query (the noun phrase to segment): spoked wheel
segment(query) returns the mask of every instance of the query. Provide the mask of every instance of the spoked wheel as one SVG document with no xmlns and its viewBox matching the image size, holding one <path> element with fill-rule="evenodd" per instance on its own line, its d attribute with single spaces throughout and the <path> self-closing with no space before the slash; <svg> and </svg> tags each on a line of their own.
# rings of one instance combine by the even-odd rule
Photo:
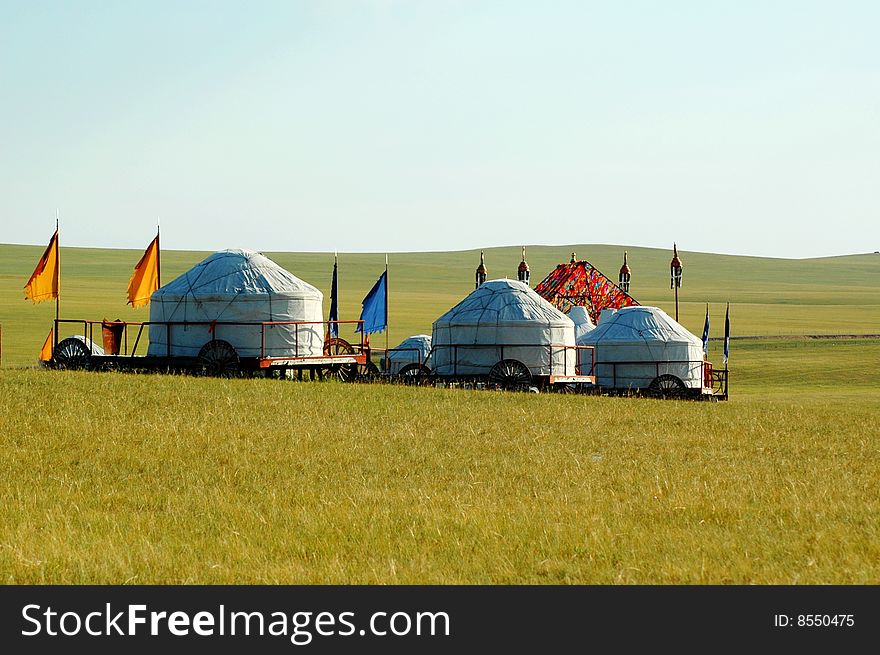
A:
<svg viewBox="0 0 880 655">
<path fill-rule="evenodd" d="M 358 374 L 358 368 L 357 364 L 341 364 L 324 367 L 320 371 L 319 379 L 336 379 L 343 382 L 349 382 L 354 380 Z M 324 355 L 328 356 L 355 355 L 355 348 L 348 342 L 340 338 L 331 338 L 325 343 L 324 350 Z"/>
<path fill-rule="evenodd" d="M 422 364 L 416 363 L 412 363 L 406 365 L 399 370 L 398 377 L 402 383 L 409 385 L 417 385 L 427 380 L 430 373 L 430 369 Z"/>
<path fill-rule="evenodd" d="M 215 377 L 230 377 L 236 375 L 239 371 L 240 364 L 237 352 L 231 344 L 223 340 L 213 340 L 206 343 L 199 352 L 198 359 L 199 369 L 202 374 Z"/>
<path fill-rule="evenodd" d="M 343 339 L 334 337 L 329 339 L 325 344 L 323 350 L 324 354 L 328 356 L 354 354 L 354 348 L 350 343 Z"/>
<path fill-rule="evenodd" d="M 674 375 L 667 374 L 663 374 L 653 380 L 649 386 L 649 392 L 656 397 L 669 398 L 676 398 L 683 397 L 686 391 L 686 387 L 683 381 Z"/>
<path fill-rule="evenodd" d="M 528 390 L 532 380 L 531 374 L 528 368 L 521 361 L 510 359 L 506 359 L 497 363 L 490 369 L 488 379 L 490 387 L 499 387 L 505 390 L 510 390 L 523 391 Z"/>
<path fill-rule="evenodd" d="M 90 360 L 91 354 L 87 346 L 79 339 L 72 337 L 65 339 L 58 343 L 53 352 L 52 362 L 55 368 L 73 370 L 88 369 L 90 365 Z"/>
<path fill-rule="evenodd" d="M 342 365 L 334 365 L 325 367 L 317 371 L 319 380 L 337 380 L 341 382 L 352 382 L 357 376 L 357 364 L 344 364 Z"/>
<path fill-rule="evenodd" d="M 364 382 L 372 382 L 377 380 L 380 376 L 379 368 L 373 362 L 369 361 L 365 364 L 357 366 L 358 380 Z"/>
</svg>

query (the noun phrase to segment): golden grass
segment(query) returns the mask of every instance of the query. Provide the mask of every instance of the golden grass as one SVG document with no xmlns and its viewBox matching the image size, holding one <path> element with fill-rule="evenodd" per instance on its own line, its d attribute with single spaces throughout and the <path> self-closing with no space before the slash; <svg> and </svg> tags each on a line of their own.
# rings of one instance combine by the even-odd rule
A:
<svg viewBox="0 0 880 655">
<path fill-rule="evenodd" d="M 3 482 L 0 486 L 0 582 L 18 583 L 880 583 L 878 417 L 879 395 L 864 389 L 842 390 L 832 400 L 749 394 L 718 404 L 550 395 L 529 395 L 399 387 L 57 372 L 28 370 L 0 372 Z"/>
</svg>

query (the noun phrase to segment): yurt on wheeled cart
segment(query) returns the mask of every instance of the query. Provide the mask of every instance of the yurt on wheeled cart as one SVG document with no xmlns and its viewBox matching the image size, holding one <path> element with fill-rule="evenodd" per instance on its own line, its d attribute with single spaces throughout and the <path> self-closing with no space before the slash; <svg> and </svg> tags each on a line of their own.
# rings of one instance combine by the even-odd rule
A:
<svg viewBox="0 0 880 655">
<path fill-rule="evenodd" d="M 595 372 L 598 385 L 601 389 L 623 391 L 637 390 L 660 396 L 699 396 L 713 394 L 711 364 L 705 361 L 702 340 L 673 319 L 660 308 L 647 306 L 630 306 L 615 310 L 609 309 L 602 312 L 598 325 L 578 338 L 577 344 L 593 346 L 595 350 Z"/>
<path fill-rule="evenodd" d="M 196 359 L 209 369 L 241 366 L 281 358 L 322 357 L 324 346 L 324 327 L 322 313 L 323 295 L 318 289 L 298 278 L 262 254 L 246 250 L 234 249 L 215 253 L 151 295 L 148 356 L 179 360 Z"/>
<path fill-rule="evenodd" d="M 422 334 L 410 336 L 394 348 L 389 349 L 383 359 L 383 375 L 390 376 L 397 376 L 418 375 L 426 371 L 426 365 L 431 349 L 431 336 Z"/>
<path fill-rule="evenodd" d="M 549 384 L 584 384 L 593 382 L 588 372 L 581 376 L 572 321 L 522 282 L 504 279 L 488 281 L 482 284 L 459 303 L 437 319 L 433 325 L 431 354 L 428 363 L 431 375 L 438 379 L 470 381 L 504 389 L 520 389 Z"/>
</svg>

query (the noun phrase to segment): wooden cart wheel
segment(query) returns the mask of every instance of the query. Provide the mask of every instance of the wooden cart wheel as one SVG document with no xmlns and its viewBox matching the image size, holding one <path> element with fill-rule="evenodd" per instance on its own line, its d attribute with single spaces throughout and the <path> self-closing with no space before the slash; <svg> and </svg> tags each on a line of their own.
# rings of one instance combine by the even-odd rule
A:
<svg viewBox="0 0 880 655">
<path fill-rule="evenodd" d="M 335 337 L 326 341 L 323 351 L 326 356 L 341 355 L 354 354 L 354 348 L 350 343 L 343 339 Z"/>
<path fill-rule="evenodd" d="M 674 375 L 668 374 L 664 374 L 652 380 L 648 388 L 650 393 L 655 396 L 665 398 L 682 397 L 686 391 L 686 387 L 683 381 Z"/>
<path fill-rule="evenodd" d="M 412 363 L 406 365 L 401 368 L 398 374 L 398 378 L 405 384 L 410 385 L 416 385 L 420 384 L 427 379 L 430 374 L 430 369 L 422 364 L 416 363 Z"/>
<path fill-rule="evenodd" d="M 357 366 L 358 376 L 359 381 L 370 382 L 377 380 L 380 376 L 380 372 L 378 367 L 371 361 L 369 361 L 365 364 Z"/>
<path fill-rule="evenodd" d="M 213 340 L 206 343 L 201 349 L 198 356 L 198 362 L 199 370 L 202 374 L 215 377 L 230 377 L 238 373 L 240 364 L 238 353 L 231 344 L 223 340 Z"/>
<path fill-rule="evenodd" d="M 73 337 L 69 337 L 58 343 L 53 352 L 52 362 L 55 368 L 73 370 L 88 369 L 90 365 L 90 360 L 91 354 L 88 348 L 81 339 Z"/>
<path fill-rule="evenodd" d="M 327 366 L 320 370 L 320 379 L 335 379 L 344 382 L 349 382 L 354 380 L 358 374 L 358 369 L 357 364 L 341 364 Z M 337 337 L 330 338 L 325 344 L 323 352 L 325 356 L 355 355 L 355 348 L 347 341 Z"/>
<path fill-rule="evenodd" d="M 532 377 L 530 371 L 526 365 L 517 360 L 510 359 L 506 359 L 497 363 L 490 369 L 488 379 L 489 385 L 493 387 L 499 387 L 506 390 L 513 390 L 524 391 L 528 389 L 532 381 Z"/>
<path fill-rule="evenodd" d="M 341 382 L 353 382 L 357 377 L 357 364 L 342 364 L 325 367 L 319 371 L 319 375 L 322 380 L 326 379 L 337 380 Z"/>
</svg>

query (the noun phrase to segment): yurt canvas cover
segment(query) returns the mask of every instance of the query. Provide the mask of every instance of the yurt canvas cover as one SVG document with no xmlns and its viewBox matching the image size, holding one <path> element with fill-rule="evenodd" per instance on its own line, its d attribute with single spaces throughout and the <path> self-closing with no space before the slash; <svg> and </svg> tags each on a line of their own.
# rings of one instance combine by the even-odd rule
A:
<svg viewBox="0 0 880 655">
<path fill-rule="evenodd" d="M 464 300 L 441 316 L 433 324 L 431 368 L 437 375 L 486 375 L 494 364 L 504 359 L 519 360 L 528 367 L 534 376 L 555 375 L 574 375 L 576 367 L 575 350 L 560 347 L 574 345 L 574 324 L 570 319 L 537 294 L 526 284 L 511 280 L 493 280 L 485 283 L 468 295 Z"/>
<path fill-rule="evenodd" d="M 641 306 L 622 307 L 613 313 L 604 313 L 597 327 L 578 339 L 578 345 L 590 345 L 595 347 L 597 385 L 618 388 L 646 388 L 659 375 L 670 374 L 680 378 L 689 389 L 702 387 L 703 357 L 702 341 L 657 307 Z"/>
<path fill-rule="evenodd" d="M 431 336 L 422 334 L 412 336 L 406 339 L 388 354 L 389 364 L 389 373 L 393 375 L 398 374 L 403 367 L 409 364 L 425 364 L 431 349 Z"/>
<path fill-rule="evenodd" d="M 213 321 L 255 323 L 270 321 L 322 321 L 322 293 L 261 254 L 246 250 L 225 250 L 213 254 L 176 279 L 153 293 L 151 299 L 150 321 L 154 323 L 175 322 L 200 323 L 196 325 L 172 325 L 154 324 L 150 326 L 149 355 L 197 356 L 204 344 L 214 338 L 228 341 L 242 357 L 255 357 L 261 355 L 261 325 L 207 325 Z M 266 326 L 264 355 L 273 357 L 318 356 L 323 352 L 323 324 L 293 326 L 292 325 Z"/>
<path fill-rule="evenodd" d="M 573 321 L 575 328 L 575 337 L 576 341 L 590 331 L 597 327 L 590 316 L 587 308 L 583 306 L 573 306 L 568 314 L 569 318 Z"/>
</svg>

